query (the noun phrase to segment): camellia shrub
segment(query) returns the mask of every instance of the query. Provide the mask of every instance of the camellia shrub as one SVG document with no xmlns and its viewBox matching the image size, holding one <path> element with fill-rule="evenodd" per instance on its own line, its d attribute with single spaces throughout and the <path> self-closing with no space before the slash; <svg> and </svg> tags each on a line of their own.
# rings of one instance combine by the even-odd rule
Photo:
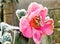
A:
<svg viewBox="0 0 60 44">
<path fill-rule="evenodd" d="M 3 38 L 1 38 L 2 41 L 1 41 L 1 43 L 5 43 L 6 44 L 6 41 L 8 41 L 9 44 L 10 44 L 11 41 L 13 41 L 13 44 L 26 44 L 28 42 L 29 39 L 32 39 L 34 41 L 34 44 L 41 44 L 41 40 L 43 36 L 51 35 L 53 32 L 54 25 L 53 26 L 54 22 L 53 19 L 48 16 L 48 8 L 45 7 L 43 7 L 43 5 L 37 3 L 39 3 L 33 2 L 33 3 L 31 3 L 28 7 L 27 11 L 25 9 L 20 9 L 20 10 L 18 9 L 18 10 L 16 10 L 16 15 L 19 21 L 19 27 L 16 27 L 16 26 L 11 26 L 11 25 L 9 25 L 3 22 L 3 23 L 2 22 L 0 27 L 1 27 L 2 35 L 1 37 L 3 37 Z M 12 31 L 14 33 L 14 38 L 12 38 L 12 35 L 9 33 L 9 31 Z M 20 41 L 18 42 L 18 40 Z M 19 39 L 19 38 L 21 38 Z M 22 39 L 22 38 L 24 38 Z M 4 41 L 4 42 L 3 42 Z M 17 41 L 17 42 L 16 42 Z M 20 42 L 20 43 L 19 43 Z"/>
</svg>

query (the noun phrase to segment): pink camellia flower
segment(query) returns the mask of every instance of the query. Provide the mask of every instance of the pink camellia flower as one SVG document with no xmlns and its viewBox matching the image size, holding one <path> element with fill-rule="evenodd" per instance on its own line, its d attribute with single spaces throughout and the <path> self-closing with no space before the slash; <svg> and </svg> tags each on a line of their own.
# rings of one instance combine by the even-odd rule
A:
<svg viewBox="0 0 60 44">
<path fill-rule="evenodd" d="M 35 2 L 34 2 L 30 4 L 27 11 L 27 15 L 23 16 L 20 20 L 20 25 L 19 23 L 20 27 L 20 31 L 22 32 L 23 36 L 27 37 L 28 38 L 33 38 L 34 42 L 37 44 L 41 43 L 40 42 L 41 37 L 44 35 L 51 35 L 53 32 L 53 26 L 54 28 L 53 23 L 54 23 L 53 20 L 54 19 L 52 19 L 48 17 L 47 18 L 48 9 L 47 8 L 42 6 L 42 5 Z"/>
</svg>

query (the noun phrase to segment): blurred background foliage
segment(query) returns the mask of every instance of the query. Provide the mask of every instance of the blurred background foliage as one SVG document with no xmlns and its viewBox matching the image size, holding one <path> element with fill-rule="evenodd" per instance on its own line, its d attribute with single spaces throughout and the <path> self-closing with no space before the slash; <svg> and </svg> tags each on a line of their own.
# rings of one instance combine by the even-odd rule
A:
<svg viewBox="0 0 60 44">
<path fill-rule="evenodd" d="M 0 22 L 4 22 L 3 21 L 11 25 L 18 26 L 19 24 L 17 23 L 19 23 L 18 19 L 15 14 L 17 14 L 14 12 L 18 9 L 23 9 L 23 8 L 27 10 L 28 5 L 32 2 L 37 2 L 43 5 L 44 6 L 46 6 L 49 10 L 48 15 L 52 18 L 54 19 L 54 32 L 51 36 L 47 36 L 42 40 L 46 39 L 46 41 L 41 44 L 60 44 L 60 33 L 59 35 L 60 31 L 60 0 L 41 0 L 43 1 L 39 0 L 1 0 L 0 3 Z M 16 34 L 15 39 L 16 37 L 15 42 L 14 44 L 34 44 L 33 40 L 31 39 L 30 39 L 23 37 L 21 33 L 20 34 Z"/>
</svg>

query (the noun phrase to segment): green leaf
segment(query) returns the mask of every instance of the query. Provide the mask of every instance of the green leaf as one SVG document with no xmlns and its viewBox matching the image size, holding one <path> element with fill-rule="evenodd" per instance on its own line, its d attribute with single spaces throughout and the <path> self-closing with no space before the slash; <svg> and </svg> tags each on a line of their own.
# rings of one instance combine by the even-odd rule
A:
<svg viewBox="0 0 60 44">
<path fill-rule="evenodd" d="M 20 39 L 19 38 L 18 44 L 27 44 L 24 38 Z"/>
<path fill-rule="evenodd" d="M 17 43 L 19 39 L 19 35 L 17 34 L 16 33 L 15 40 L 15 44 Z"/>
<path fill-rule="evenodd" d="M 25 38 L 21 35 L 17 34 L 15 38 L 15 43 L 13 44 L 27 44 L 27 42 Z"/>
<path fill-rule="evenodd" d="M 28 42 L 28 44 L 34 44 L 34 43 L 33 39 L 29 39 Z"/>
<path fill-rule="evenodd" d="M 25 9 L 20 9 L 22 10 L 18 9 L 16 12 L 16 16 L 17 16 L 19 20 L 22 16 L 25 16 L 27 12 Z"/>
</svg>

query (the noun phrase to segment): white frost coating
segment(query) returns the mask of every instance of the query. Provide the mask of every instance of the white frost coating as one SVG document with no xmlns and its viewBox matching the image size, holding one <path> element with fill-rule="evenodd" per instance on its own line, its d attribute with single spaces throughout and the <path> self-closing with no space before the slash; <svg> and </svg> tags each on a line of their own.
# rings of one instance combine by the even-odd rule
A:
<svg viewBox="0 0 60 44">
<path fill-rule="evenodd" d="M 16 11 L 16 15 L 18 18 L 19 20 L 19 13 L 23 12 L 26 13 L 27 13 L 25 9 L 20 9 L 22 10 L 19 9 L 17 10 Z"/>
<path fill-rule="evenodd" d="M 4 22 L 2 22 L 1 25 L 1 32 L 4 26 L 4 31 L 14 30 L 15 28 L 15 30 L 18 29 L 19 29 L 19 27 L 13 26 L 10 25 Z"/>
<path fill-rule="evenodd" d="M 5 32 L 2 37 L 3 41 L 6 42 L 7 41 L 12 42 L 12 37 L 10 33 L 6 32 Z"/>
<path fill-rule="evenodd" d="M 17 16 L 19 12 L 20 13 L 22 11 L 24 11 L 26 14 L 26 10 L 25 9 L 21 9 L 21 11 L 19 8 L 17 11 L 16 9 L 16 14 Z"/>
<path fill-rule="evenodd" d="M 13 44 L 15 43 L 15 36 L 16 38 L 17 31 L 14 31 L 14 37 Z"/>
<path fill-rule="evenodd" d="M 0 36 L 0 42 L 3 44 L 5 44 L 6 41 L 11 42 L 12 42 L 12 37 L 10 33 L 6 32 L 2 35 L 4 36 Z"/>
<path fill-rule="evenodd" d="M 2 33 L 0 30 L 0 35 L 1 37 Z"/>
<path fill-rule="evenodd" d="M 0 41 L 2 44 L 2 36 L 0 36 Z"/>
<path fill-rule="evenodd" d="M 45 21 L 48 21 L 50 18 L 48 15 L 45 19 Z"/>
<path fill-rule="evenodd" d="M 10 25 L 4 22 L 1 22 L 0 25 L 1 33 L 0 34 L 2 34 L 4 29 L 4 32 L 3 36 L 0 36 L 0 42 L 4 44 L 11 44 L 12 38 L 11 34 L 7 32 L 10 30 L 12 30 L 14 32 L 14 30 L 16 34 L 17 32 L 16 30 L 19 30 L 19 27 L 13 26 Z M 20 34 L 20 31 L 19 32 Z M 7 38 L 8 38 L 8 39 L 7 40 Z M 7 42 L 6 43 L 6 41 L 7 41 Z M 9 41 L 9 42 L 8 43 L 8 41 Z M 14 34 L 14 35 L 15 35 L 15 34 Z"/>
<path fill-rule="evenodd" d="M 11 44 L 11 42 L 7 41 L 2 44 Z"/>
</svg>

